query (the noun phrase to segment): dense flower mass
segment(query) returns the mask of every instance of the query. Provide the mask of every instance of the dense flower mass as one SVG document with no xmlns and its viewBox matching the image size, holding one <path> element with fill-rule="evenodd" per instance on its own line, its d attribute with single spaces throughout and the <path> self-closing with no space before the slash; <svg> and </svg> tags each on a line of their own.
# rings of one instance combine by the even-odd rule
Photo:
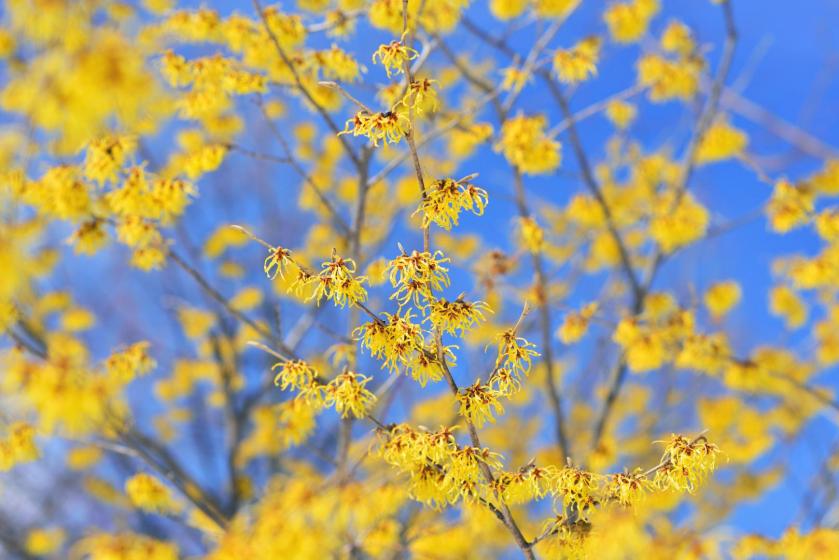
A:
<svg viewBox="0 0 839 560">
<path fill-rule="evenodd" d="M 0 16 L 0 488 L 0 557 L 93 560 L 455 559 L 832 558 L 838 549 L 835 369 L 839 361 L 839 154 L 828 100 L 837 97 L 828 72 L 814 72 L 799 43 L 790 82 L 750 87 L 774 53 L 749 32 L 746 1 L 722 0 L 668 3 L 657 0 L 320 0 L 180 3 L 175 0 L 7 0 Z M 809 73 L 820 77 L 799 116 L 784 93 Z M 798 3 L 772 49 L 792 43 L 786 32 L 819 3 Z M 754 510 L 777 512 L 771 524 L 751 522 Z"/>
</svg>

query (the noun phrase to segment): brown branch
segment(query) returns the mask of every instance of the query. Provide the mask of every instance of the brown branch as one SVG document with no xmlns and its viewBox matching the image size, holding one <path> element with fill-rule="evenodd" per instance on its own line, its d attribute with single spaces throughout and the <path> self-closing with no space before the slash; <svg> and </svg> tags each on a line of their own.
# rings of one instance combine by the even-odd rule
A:
<svg viewBox="0 0 839 560">
<path fill-rule="evenodd" d="M 545 388 L 551 408 L 554 414 L 554 427 L 557 444 L 562 458 L 570 455 L 570 448 L 568 438 L 565 430 L 563 406 L 559 388 L 555 378 L 555 363 L 553 355 L 548 281 L 544 269 L 543 256 L 541 252 L 530 252 L 539 299 L 538 304 L 542 349 L 542 358 L 546 368 Z M 531 215 L 527 205 L 525 189 L 522 175 L 518 167 L 513 166 L 516 201 L 520 217 L 527 218 Z"/>
<path fill-rule="evenodd" d="M 223 145 L 231 151 L 235 151 L 253 159 L 274 162 L 274 163 L 287 164 L 292 162 L 288 157 L 282 157 L 249 149 L 234 143 L 228 143 Z"/>
<path fill-rule="evenodd" d="M 729 73 L 735 50 L 737 39 L 737 34 L 730 0 L 724 0 L 722 4 L 726 33 L 724 51 L 706 103 L 685 151 L 680 179 L 674 204 L 676 206 L 686 191 L 696 163 L 696 153 L 700 144 L 717 113 L 725 81 Z M 604 432 L 612 410 L 626 380 L 627 366 L 622 355 L 616 365 L 603 406 L 596 422 L 592 442 L 592 449 L 596 449 Z M 665 254 L 658 247 L 649 265 L 641 289 L 637 294 L 633 307 L 633 314 L 637 315 L 643 309 L 643 299 L 653 283 L 656 274 L 665 258 Z"/>
<path fill-rule="evenodd" d="M 362 156 L 362 165 L 358 179 L 358 193 L 352 228 L 352 234 L 350 242 L 350 254 L 359 270 L 363 265 L 361 247 L 361 237 L 366 215 L 367 202 L 369 189 L 369 164 L 372 153 L 370 147 L 365 147 Z M 348 473 L 346 471 L 352 434 L 353 419 L 349 417 L 341 420 L 337 444 L 336 461 L 336 472 L 339 480 L 343 481 L 348 479 L 352 472 Z M 354 307 L 351 312 L 348 338 L 351 338 L 353 329 L 358 320 L 358 307 Z M 364 310 L 372 315 L 365 305 Z"/>
<path fill-rule="evenodd" d="M 415 141 L 415 128 L 414 109 L 412 105 L 408 105 L 408 123 L 409 129 L 405 134 L 408 144 L 422 200 L 425 201 L 427 197 L 427 192 L 422 168 Z M 403 38 L 408 34 L 408 0 L 402 0 L 403 30 Z M 410 62 L 406 59 L 403 63 L 403 70 L 406 77 L 406 89 L 409 89 L 413 83 L 413 79 Z M 430 244 L 430 231 L 429 224 L 423 225 L 423 252 L 429 252 Z"/>
<path fill-rule="evenodd" d="M 637 299 L 640 294 L 641 286 L 631 261 L 629 252 L 618 230 L 611 210 L 594 175 L 576 126 L 568 101 L 558 84 L 550 78 L 547 82 L 551 93 L 557 102 L 568 125 L 568 136 L 583 176 L 584 182 L 603 213 L 607 228 L 617 246 L 622 266 L 629 282 L 633 293 Z"/>
<path fill-rule="evenodd" d="M 189 264 L 176 252 L 170 249 L 168 255 L 171 260 L 191 277 L 192 277 L 210 298 L 214 300 L 231 315 L 243 323 L 249 326 L 277 346 L 284 352 L 294 358 L 294 353 L 291 349 L 287 348 L 283 342 L 278 340 L 269 329 L 255 321 L 240 311 L 231 306 L 229 300 L 210 284 L 208 280 L 196 269 Z"/>
<path fill-rule="evenodd" d="M 337 135 L 341 130 L 323 106 L 319 104 L 312 94 L 303 82 L 301 75 L 286 51 L 282 46 L 273 30 L 271 29 L 260 0 L 252 0 L 255 8 L 271 41 L 282 61 L 289 69 L 292 75 L 296 85 L 306 99 L 315 109 L 321 116 L 331 130 Z M 352 148 L 347 139 L 343 135 L 338 137 L 348 156 L 356 167 L 360 169 L 362 164 L 361 159 Z"/>
<path fill-rule="evenodd" d="M 193 478 L 189 476 L 171 455 L 166 448 L 132 428 L 125 428 L 118 431 L 118 435 L 124 445 L 134 452 L 129 456 L 139 457 L 146 464 L 173 484 L 185 498 L 201 511 L 221 529 L 226 529 L 228 521 L 215 501 L 201 488 Z M 118 448 L 111 447 L 107 448 L 119 453 Z"/>
<path fill-rule="evenodd" d="M 839 149 L 829 145 L 805 131 L 782 119 L 764 108 L 749 100 L 733 89 L 724 88 L 721 98 L 721 105 L 761 126 L 777 137 L 784 140 L 802 152 L 822 160 L 834 159 L 839 157 Z"/>
<path fill-rule="evenodd" d="M 257 98 L 257 103 L 263 115 L 265 122 L 273 136 L 278 140 L 282 148 L 288 163 L 292 168 L 304 181 L 313 191 L 319 200 L 330 214 L 335 225 L 343 234 L 348 235 L 351 233 L 351 229 L 347 224 L 333 204 L 322 190 L 301 165 L 294 156 L 290 145 L 284 135 L 268 115 L 261 98 Z"/>
</svg>

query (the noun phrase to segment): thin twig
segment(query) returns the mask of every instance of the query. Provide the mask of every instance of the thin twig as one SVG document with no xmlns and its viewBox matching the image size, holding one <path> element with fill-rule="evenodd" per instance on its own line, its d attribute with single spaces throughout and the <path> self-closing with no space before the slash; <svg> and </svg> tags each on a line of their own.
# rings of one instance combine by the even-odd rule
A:
<svg viewBox="0 0 839 560">
<path fill-rule="evenodd" d="M 331 130 L 337 135 L 340 131 L 340 129 L 324 107 L 320 104 L 317 101 L 304 83 L 300 74 L 294 63 L 286 52 L 275 33 L 271 28 L 264 10 L 261 4 L 260 0 L 252 0 L 255 8 L 271 41 L 282 61 L 288 68 L 292 75 L 296 85 L 306 99 L 315 109 L 321 116 Z M 361 165 L 361 159 L 355 152 L 345 137 L 339 135 L 339 139 L 347 154 L 356 167 L 360 169 Z"/>
</svg>

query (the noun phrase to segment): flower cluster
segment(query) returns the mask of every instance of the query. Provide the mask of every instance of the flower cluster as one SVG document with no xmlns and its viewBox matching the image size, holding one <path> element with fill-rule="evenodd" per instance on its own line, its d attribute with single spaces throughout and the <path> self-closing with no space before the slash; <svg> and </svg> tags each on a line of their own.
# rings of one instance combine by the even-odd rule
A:
<svg viewBox="0 0 839 560">
<path fill-rule="evenodd" d="M 390 78 L 392 73 L 398 74 L 404 72 L 405 65 L 418 57 L 418 53 L 413 49 L 404 44 L 403 42 L 394 40 L 387 44 L 380 45 L 374 53 L 372 59 L 375 64 L 377 58 L 385 68 L 388 78 Z"/>
<path fill-rule="evenodd" d="M 678 309 L 668 294 L 661 297 L 655 296 L 648 299 L 645 320 L 628 317 L 620 321 L 612 338 L 623 348 L 626 362 L 631 370 L 638 372 L 656 369 L 676 356 L 681 342 L 688 340 L 688 344 L 696 344 L 699 340 L 691 337 L 694 333 L 694 316 L 691 311 Z M 659 303 L 662 308 L 655 308 Z"/>
<path fill-rule="evenodd" d="M 419 307 L 423 307 L 422 302 L 433 300 L 433 291 L 439 291 L 448 286 L 450 282 L 447 268 L 443 265 L 451 260 L 440 251 L 431 252 L 420 252 L 415 250 L 409 254 L 404 252 L 388 263 L 387 270 L 387 275 L 393 287 L 398 288 L 390 298 L 397 300 L 401 307 L 411 302 Z"/>
<path fill-rule="evenodd" d="M 360 111 L 352 118 L 347 120 L 345 127 L 341 134 L 352 133 L 353 136 L 366 136 L 372 141 L 374 146 L 378 146 L 380 141 L 387 143 L 398 143 L 411 129 L 409 117 L 405 108 L 396 104 L 391 110 L 385 112 L 371 113 L 365 110 Z"/>
<path fill-rule="evenodd" d="M 497 336 L 498 348 L 495 367 L 506 369 L 516 376 L 529 374 L 532 363 L 532 358 L 541 355 L 534 350 L 535 344 L 528 342 L 525 338 L 518 336 L 515 329 L 508 329 Z"/>
<path fill-rule="evenodd" d="M 338 306 L 343 307 L 347 304 L 354 306 L 367 300 L 367 293 L 362 284 L 368 279 L 364 276 L 357 276 L 355 262 L 351 259 L 345 259 L 334 254 L 332 259 L 323 263 L 321 272 L 309 278 L 308 282 L 314 286 L 314 290 L 309 299 L 314 299 L 318 305 L 323 298 L 330 299 Z"/>
<path fill-rule="evenodd" d="M 499 400 L 500 392 L 487 385 L 483 385 L 479 379 L 472 385 L 461 389 L 457 396 L 457 400 L 459 404 L 459 414 L 468 420 L 478 428 L 482 427 L 487 421 L 495 423 L 495 415 L 503 415 L 504 409 Z"/>
<path fill-rule="evenodd" d="M 459 214 L 464 210 L 472 212 L 477 215 L 482 215 L 488 202 L 488 196 L 486 191 L 466 181 L 447 178 L 447 179 L 438 180 L 428 187 L 426 195 L 415 213 L 422 213 L 423 219 L 423 226 L 427 227 L 431 222 L 446 230 L 450 230 L 453 225 L 458 225 Z"/>
<path fill-rule="evenodd" d="M 474 327 L 477 323 L 485 320 L 485 312 L 491 311 L 488 305 L 483 301 L 468 302 L 460 297 L 453 301 L 449 301 L 444 298 L 437 299 L 429 304 L 428 315 L 426 319 L 437 331 L 461 335 Z"/>
<path fill-rule="evenodd" d="M 126 163 L 128 158 L 137 148 L 137 138 L 132 136 L 124 136 L 110 135 L 97 138 L 88 145 L 85 156 L 83 172 L 85 177 L 100 184 L 116 180 L 119 172 Z"/>
<path fill-rule="evenodd" d="M 439 103 L 438 93 L 434 86 L 437 81 L 426 78 L 412 81 L 400 102 L 403 107 L 407 107 L 414 110 L 417 115 L 421 115 L 437 111 Z"/>
<path fill-rule="evenodd" d="M 684 436 L 674 434 L 665 446 L 665 459 L 663 466 L 658 469 L 655 475 L 654 484 L 660 488 L 671 488 L 675 490 L 693 492 L 706 476 L 716 468 L 717 457 L 720 452 L 717 446 L 709 442 L 702 436 L 691 441 Z"/>
<path fill-rule="evenodd" d="M 376 400 L 376 396 L 365 387 L 371 378 L 351 371 L 347 371 L 337 376 L 324 386 L 324 404 L 329 407 L 333 407 L 344 417 L 351 415 L 356 418 L 364 418 Z"/>
<path fill-rule="evenodd" d="M 150 345 L 147 341 L 141 341 L 113 354 L 106 359 L 105 366 L 108 375 L 123 382 L 130 382 L 136 377 L 145 375 L 151 371 L 156 365 L 156 363 L 149 353 Z"/>
<path fill-rule="evenodd" d="M 435 432 L 414 429 L 404 423 L 379 432 L 380 442 L 378 453 L 383 460 L 409 476 L 409 492 L 414 499 L 437 507 L 454 503 L 461 499 L 475 500 L 484 496 L 486 491 L 480 482 L 483 476 L 482 469 L 487 467 L 497 469 L 501 466 L 499 455 L 484 448 L 457 445 L 452 429 L 442 428 Z"/>
<path fill-rule="evenodd" d="M 288 388 L 299 390 L 309 387 L 317 380 L 318 376 L 317 372 L 307 363 L 301 360 L 287 360 L 274 365 L 272 369 L 279 370 L 274 379 L 274 384 L 284 390 Z"/>
<path fill-rule="evenodd" d="M 500 472 L 492 484 L 493 489 L 504 502 L 511 505 L 523 504 L 543 498 L 549 491 L 549 486 L 554 471 L 553 467 L 543 468 L 531 464 L 514 472 Z"/>
<path fill-rule="evenodd" d="M 420 325 L 413 322 L 412 309 L 394 314 L 383 313 L 385 318 L 366 323 L 354 330 L 353 335 L 359 339 L 362 347 L 366 347 L 372 356 L 383 361 L 382 366 L 392 373 L 399 373 L 401 367 L 424 387 L 429 380 L 436 381 L 442 379 L 443 369 L 439 357 L 440 352 L 450 365 L 455 362 L 455 356 L 449 346 L 438 347 L 436 343 L 426 344 L 424 334 Z"/>
</svg>

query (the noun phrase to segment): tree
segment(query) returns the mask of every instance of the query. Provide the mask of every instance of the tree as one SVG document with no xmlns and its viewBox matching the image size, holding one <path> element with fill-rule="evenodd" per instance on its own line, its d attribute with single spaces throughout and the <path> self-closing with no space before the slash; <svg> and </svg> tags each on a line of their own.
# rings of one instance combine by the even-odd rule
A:
<svg viewBox="0 0 839 560">
<path fill-rule="evenodd" d="M 804 516 L 781 534 L 759 535 L 731 519 L 798 469 L 790 450 L 810 441 L 813 424 L 839 408 L 823 375 L 839 361 L 839 212 L 830 202 L 839 192 L 837 150 L 750 101 L 731 85 L 739 31 L 732 0 L 708 2 L 718 24 L 708 40 L 681 20 L 664 17 L 659 0 L 622 0 L 603 7 L 573 0 L 489 1 L 489 12 L 467 0 L 297 0 L 298 10 L 254 1 L 241 12 L 210 8 L 176 9 L 167 1 L 7 0 L 0 42 L 4 62 L 0 245 L 0 330 L 3 334 L 0 432 L 1 544 L 12 557 L 169 558 L 611 558 L 820 555 L 839 548 L 839 534 L 825 519 L 833 510 L 835 448 L 809 472 L 813 480 L 803 492 Z M 791 255 L 771 262 L 774 284 L 762 309 L 734 310 L 757 279 L 701 274 L 688 263 L 709 257 L 702 247 L 764 216 L 772 232 L 813 231 L 820 246 L 815 256 Z M 701 188 L 714 168 L 735 169 L 772 186 L 772 197 L 723 221 Z M 748 135 L 766 130 L 818 164 L 812 169 L 756 155 Z M 791 336 L 761 341 L 737 331 L 733 313 L 753 321 L 778 315 Z"/>
</svg>

